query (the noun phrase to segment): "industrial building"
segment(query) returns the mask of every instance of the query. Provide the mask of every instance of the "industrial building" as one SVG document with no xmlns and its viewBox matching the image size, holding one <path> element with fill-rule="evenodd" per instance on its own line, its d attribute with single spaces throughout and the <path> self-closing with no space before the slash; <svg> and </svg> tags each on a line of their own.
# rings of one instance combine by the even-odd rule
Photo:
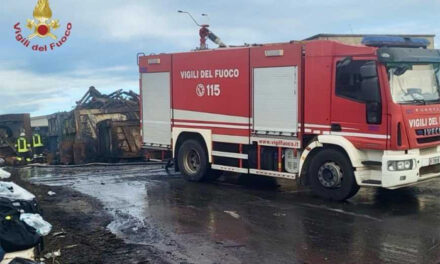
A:
<svg viewBox="0 0 440 264">
<path fill-rule="evenodd" d="M 362 39 L 367 36 L 374 36 L 378 34 L 335 34 L 319 33 L 321 34 L 314 35 L 310 37 L 305 39 L 306 40 L 332 40 L 341 42 L 346 44 L 353 45 L 361 45 Z M 418 38 L 422 38 L 427 39 L 430 43 L 428 46 L 429 50 L 434 48 L 434 43 L 435 35 L 433 34 L 380 34 L 382 35 L 393 36 Z"/>
</svg>

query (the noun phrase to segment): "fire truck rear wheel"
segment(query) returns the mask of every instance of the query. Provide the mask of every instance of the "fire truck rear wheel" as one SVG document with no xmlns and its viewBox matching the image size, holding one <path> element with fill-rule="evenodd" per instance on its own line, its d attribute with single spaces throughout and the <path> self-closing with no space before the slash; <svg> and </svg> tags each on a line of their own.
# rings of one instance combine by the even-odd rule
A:
<svg viewBox="0 0 440 264">
<path fill-rule="evenodd" d="M 317 153 L 311 162 L 308 175 L 310 184 L 313 192 L 320 197 L 331 200 L 342 201 L 350 198 L 358 192 L 359 188 L 356 182 L 354 174 L 354 170 L 348 158 L 344 154 L 337 150 L 333 149 L 324 149 Z"/>
<path fill-rule="evenodd" d="M 207 153 L 206 149 L 202 145 L 199 141 L 190 139 L 186 141 L 180 146 L 178 156 L 178 164 L 181 171 L 185 179 L 189 181 L 199 182 L 204 180 L 209 170 L 209 165 Z"/>
</svg>

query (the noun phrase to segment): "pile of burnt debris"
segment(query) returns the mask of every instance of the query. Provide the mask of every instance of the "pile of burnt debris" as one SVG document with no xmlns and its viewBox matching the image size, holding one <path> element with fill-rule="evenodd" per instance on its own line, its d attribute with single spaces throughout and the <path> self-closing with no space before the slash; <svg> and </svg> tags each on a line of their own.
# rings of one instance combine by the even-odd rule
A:
<svg viewBox="0 0 440 264">
<path fill-rule="evenodd" d="M 139 95 L 132 91 L 126 92 L 121 89 L 109 94 L 103 94 L 92 86 L 82 98 L 76 103 L 76 107 L 71 112 L 60 112 L 50 115 L 30 118 L 29 114 L 8 115 L 0 116 L 0 157 L 13 164 L 28 163 L 32 161 L 45 162 L 52 164 L 81 164 L 93 162 L 113 162 L 142 159 L 140 131 Z M 23 149 L 18 148 L 24 143 L 19 141 L 20 137 L 24 137 L 27 152 L 23 154 Z M 36 140 L 38 144 L 38 136 L 42 146 L 38 152 L 34 146 Z"/>
<path fill-rule="evenodd" d="M 138 109 L 140 99 L 138 94 L 132 91 L 126 92 L 121 89 L 114 92 L 108 95 L 102 94 L 94 87 L 92 85 L 89 90 L 77 104 L 76 109 L 111 109 L 130 108 L 134 108 Z"/>
</svg>

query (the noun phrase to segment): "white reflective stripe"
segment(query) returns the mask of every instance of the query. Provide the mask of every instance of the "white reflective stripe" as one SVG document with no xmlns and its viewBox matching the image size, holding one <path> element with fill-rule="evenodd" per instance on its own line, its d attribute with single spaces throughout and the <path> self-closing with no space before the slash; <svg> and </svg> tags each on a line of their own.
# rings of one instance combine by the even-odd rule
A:
<svg viewBox="0 0 440 264">
<path fill-rule="evenodd" d="M 249 137 L 225 135 L 215 134 L 212 135 L 212 140 L 215 142 L 236 143 L 234 144 L 249 144 Z"/>
<path fill-rule="evenodd" d="M 280 172 L 265 170 L 251 169 L 250 168 L 249 173 L 254 174 L 267 176 L 274 177 L 292 179 L 296 179 L 297 175 L 297 174 L 288 173 L 282 172 Z"/>
<path fill-rule="evenodd" d="M 305 127 L 318 128 L 328 128 L 332 127 L 330 125 L 314 124 L 305 124 Z"/>
<path fill-rule="evenodd" d="M 292 129 L 288 129 L 272 127 L 258 127 L 258 129 L 254 129 L 254 131 L 272 132 L 279 133 L 279 132 L 290 133 L 295 133 L 299 130 L 296 128 Z"/>
<path fill-rule="evenodd" d="M 173 113 L 174 119 L 180 119 L 196 121 L 218 122 L 233 123 L 240 123 L 249 124 L 250 122 L 250 118 L 246 117 L 238 116 L 227 115 L 217 114 L 202 112 L 183 110 L 173 109 Z"/>
<path fill-rule="evenodd" d="M 246 154 L 235 153 L 229 152 L 216 151 L 212 151 L 212 155 L 215 156 L 231 158 L 244 159 L 248 159 L 248 155 Z"/>
<path fill-rule="evenodd" d="M 248 169 L 244 168 L 233 167 L 229 166 L 213 164 L 211 166 L 212 169 L 227 171 L 242 173 L 247 173 L 249 172 Z"/>
<path fill-rule="evenodd" d="M 355 128 L 343 127 L 341 128 L 344 130 L 352 130 L 359 131 L 360 129 Z"/>
<path fill-rule="evenodd" d="M 359 137 L 370 138 L 383 139 L 387 139 L 391 137 L 388 135 L 375 134 L 363 133 L 344 132 L 333 132 L 333 131 L 329 133 L 332 135 L 346 136 Z"/>
<path fill-rule="evenodd" d="M 313 131 L 310 129 L 305 129 L 306 134 L 307 133 L 311 133 Z"/>
<path fill-rule="evenodd" d="M 321 131 L 319 130 L 314 130 L 313 133 L 316 134 L 321 134 Z"/>
<path fill-rule="evenodd" d="M 330 128 L 332 127 L 328 125 L 312 124 L 305 124 L 305 127 L 314 128 Z M 342 127 L 342 129 L 349 130 L 357 130 L 357 131 L 361 129 L 346 127 Z M 298 126 L 299 127 L 301 127 L 300 123 Z"/>
<path fill-rule="evenodd" d="M 167 124 L 167 125 L 171 124 L 171 121 L 157 121 L 147 120 L 143 120 L 143 123 L 146 124 Z"/>
<path fill-rule="evenodd" d="M 195 123 L 183 121 L 178 121 L 180 122 L 174 122 L 174 125 L 188 126 L 207 127 L 226 128 L 238 129 L 249 130 L 249 126 L 245 125 L 227 125 L 221 124 L 203 123 Z"/>
</svg>

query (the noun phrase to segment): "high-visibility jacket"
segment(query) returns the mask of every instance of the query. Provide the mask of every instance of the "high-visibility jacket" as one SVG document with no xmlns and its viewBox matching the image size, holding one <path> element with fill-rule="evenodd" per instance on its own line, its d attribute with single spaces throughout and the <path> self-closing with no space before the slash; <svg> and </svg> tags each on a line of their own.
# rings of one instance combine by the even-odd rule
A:
<svg viewBox="0 0 440 264">
<path fill-rule="evenodd" d="M 36 147 L 40 147 L 44 146 L 42 142 L 41 137 L 39 134 L 34 134 L 32 138 L 33 141 L 33 145 L 34 149 Z"/>
<path fill-rule="evenodd" d="M 29 147 L 31 146 L 27 144 L 27 141 L 25 137 L 20 136 L 17 140 L 16 148 L 18 153 L 25 153 L 30 151 Z"/>
</svg>

